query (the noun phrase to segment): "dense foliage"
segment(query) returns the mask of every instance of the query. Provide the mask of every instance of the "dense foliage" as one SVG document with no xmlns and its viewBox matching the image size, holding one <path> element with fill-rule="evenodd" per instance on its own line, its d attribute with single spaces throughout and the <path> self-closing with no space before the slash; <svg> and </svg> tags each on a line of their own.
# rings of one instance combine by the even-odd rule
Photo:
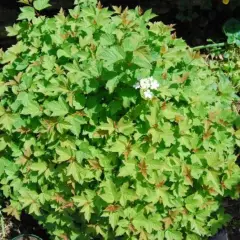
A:
<svg viewBox="0 0 240 240">
<path fill-rule="evenodd" d="M 240 49 L 237 47 L 231 46 L 226 47 L 226 48 L 217 50 L 217 54 L 215 53 L 214 52 L 215 57 L 212 58 L 214 59 L 208 59 L 210 68 L 218 74 L 222 74 L 232 82 L 236 92 L 239 96 L 240 90 L 240 63 L 239 59 L 240 53 Z M 240 111 L 240 106 L 238 106 L 238 111 Z M 212 53 L 209 54 L 212 55 Z"/>
<path fill-rule="evenodd" d="M 7 29 L 9 36 L 17 36 L 18 43 L 1 54 L 2 70 L 0 74 L 0 127 L 1 131 L 0 148 L 0 172 L 1 188 L 5 196 L 10 198 L 10 204 L 4 211 L 18 218 L 22 209 L 33 215 L 49 232 L 53 239 L 91 239 L 98 235 L 105 239 L 160 239 L 175 240 L 186 239 L 190 240 L 201 239 L 214 234 L 228 219 L 221 206 L 224 197 L 229 196 L 236 199 L 239 195 L 240 170 L 235 162 L 236 158 L 234 152 L 240 133 L 233 128 L 236 115 L 232 102 L 236 97 L 231 83 L 225 78 L 213 75 L 210 69 L 198 53 L 192 51 L 182 39 L 176 38 L 172 26 L 167 26 L 160 22 L 149 22 L 154 16 L 149 9 L 144 14 L 138 6 L 134 11 L 117 7 L 112 11 L 102 7 L 100 3 L 96 7 L 93 0 L 75 0 L 76 7 L 69 11 L 69 15 L 60 10 L 59 14 L 51 18 L 40 15 L 39 11 L 48 7 L 48 0 L 37 0 L 32 3 L 24 0 L 29 6 L 21 8 L 20 21 Z"/>
<path fill-rule="evenodd" d="M 236 93 L 239 95 L 240 91 L 240 63 L 239 59 L 240 53 L 240 21 L 232 18 L 225 23 L 223 27 L 223 31 L 227 38 L 227 43 L 219 43 L 215 44 L 215 43 L 209 45 L 203 46 L 199 46 L 207 49 L 207 53 L 208 61 L 210 67 L 218 76 L 219 74 L 223 75 L 231 81 L 232 81 Z M 240 111 L 239 105 L 237 110 Z"/>
</svg>

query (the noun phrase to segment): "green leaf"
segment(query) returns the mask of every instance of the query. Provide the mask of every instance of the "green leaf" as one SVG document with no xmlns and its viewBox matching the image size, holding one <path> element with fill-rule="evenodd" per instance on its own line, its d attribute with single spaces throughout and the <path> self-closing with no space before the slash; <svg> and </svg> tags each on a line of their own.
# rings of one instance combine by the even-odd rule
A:
<svg viewBox="0 0 240 240">
<path fill-rule="evenodd" d="M 68 116 L 65 118 L 66 120 L 70 125 L 69 130 L 70 128 L 70 130 L 74 135 L 79 136 L 79 135 L 81 131 L 81 125 L 86 124 L 87 122 L 84 118 L 80 116 L 75 115 L 73 116 Z"/>
<path fill-rule="evenodd" d="M 20 221 L 20 210 L 18 209 L 13 205 L 8 205 L 7 207 L 3 209 L 3 212 L 7 213 L 7 215 L 13 216 L 18 220 Z"/>
<path fill-rule="evenodd" d="M 86 101 L 86 97 L 82 94 L 78 92 L 77 92 L 74 94 L 73 105 L 76 110 L 80 110 L 84 108 Z"/>
<path fill-rule="evenodd" d="M 138 49 L 140 45 L 143 41 L 143 40 L 141 35 L 136 33 L 132 33 L 130 37 L 125 38 L 123 41 L 123 45 L 124 51 L 132 51 L 132 52 Z"/>
<path fill-rule="evenodd" d="M 27 103 L 24 107 L 21 113 L 21 114 L 26 115 L 31 115 L 31 117 L 40 116 L 42 114 L 39 104 L 35 101 L 31 101 Z"/>
<path fill-rule="evenodd" d="M 240 129 L 238 129 L 235 133 L 236 138 L 240 139 Z"/>
<path fill-rule="evenodd" d="M 82 143 L 78 145 L 79 149 L 80 150 L 76 152 L 76 157 L 78 162 L 82 162 L 83 159 L 88 159 L 93 157 L 91 151 L 90 152 L 90 147 L 88 143 L 86 142 L 80 142 Z"/>
<path fill-rule="evenodd" d="M 206 155 L 207 162 L 209 166 L 215 169 L 219 169 L 223 163 L 221 160 L 221 159 L 218 153 L 216 152 L 208 152 Z"/>
<path fill-rule="evenodd" d="M 124 166 L 120 168 L 118 176 L 120 177 L 124 177 L 131 176 L 132 178 L 136 178 L 137 171 L 136 168 L 136 161 L 132 160 L 128 160 L 130 161 L 125 161 L 124 164 Z"/>
<path fill-rule="evenodd" d="M 117 124 L 117 126 L 118 132 L 119 132 L 127 136 L 133 133 L 135 130 L 133 123 L 129 121 L 127 121 L 123 118 L 121 118 Z"/>
<path fill-rule="evenodd" d="M 71 52 L 71 50 L 69 49 L 64 48 L 66 49 L 59 49 L 57 52 L 57 57 L 60 58 L 63 56 L 63 57 L 70 58 L 72 57 Z"/>
<path fill-rule="evenodd" d="M 118 212 L 114 213 L 115 212 L 111 213 L 110 212 L 109 218 L 109 222 L 113 230 L 114 229 L 115 229 L 118 224 L 119 220 L 119 213 Z"/>
<path fill-rule="evenodd" d="M 133 157 L 135 156 L 139 158 L 140 159 L 144 159 L 146 155 L 141 148 L 142 147 L 138 144 L 135 144 L 131 146 L 131 150 L 130 154 L 132 158 Z"/>
<path fill-rule="evenodd" d="M 152 69 L 151 60 L 150 53 L 149 55 L 149 51 L 146 47 L 142 47 L 138 49 L 133 52 L 133 63 L 134 63 L 140 67 L 147 69 Z"/>
<path fill-rule="evenodd" d="M 33 5 L 36 10 L 40 11 L 47 8 L 51 6 L 49 3 L 49 0 L 34 0 Z"/>
<path fill-rule="evenodd" d="M 13 127 L 17 120 L 17 116 L 13 114 L 8 114 L 7 113 L 3 114 L 0 118 L 0 124 L 2 127 L 2 128 L 7 130 L 10 131 Z"/>
<path fill-rule="evenodd" d="M 73 17 L 75 19 L 77 19 L 79 17 L 80 13 L 80 6 L 75 6 L 74 9 L 70 9 L 69 12 L 72 18 Z"/>
<path fill-rule="evenodd" d="M 115 88 L 116 88 L 120 81 L 123 77 L 125 74 L 126 73 L 120 73 L 122 74 L 118 75 L 115 77 L 107 81 L 106 86 L 106 87 L 109 91 L 110 94 L 114 92 Z"/>
<path fill-rule="evenodd" d="M 85 204 L 81 210 L 82 213 L 83 211 L 85 219 L 89 222 L 91 218 L 91 214 L 94 213 L 94 209 L 93 208 L 90 204 L 86 204 L 86 206 Z"/>
<path fill-rule="evenodd" d="M 158 143 L 160 143 L 162 139 L 161 134 L 161 133 L 158 129 L 152 128 L 147 132 L 152 136 L 152 142 L 153 144 Z"/>
<path fill-rule="evenodd" d="M 167 240 L 183 240 L 183 236 L 181 232 L 180 231 L 172 230 L 168 230 L 165 232 L 165 236 Z"/>
<path fill-rule="evenodd" d="M 73 63 L 68 63 L 64 64 L 64 68 L 67 70 L 71 73 L 77 73 L 79 78 L 81 77 L 88 78 L 92 76 L 89 76 L 89 74 L 81 70 L 81 69 L 77 61 L 74 60 Z"/>
<path fill-rule="evenodd" d="M 187 234 L 186 239 L 187 240 L 201 240 L 201 238 L 195 234 Z"/>
<path fill-rule="evenodd" d="M 56 127 L 59 133 L 63 134 L 65 131 L 65 130 L 69 130 L 69 129 L 73 130 L 71 128 L 71 124 L 69 122 L 62 119 L 61 120 L 60 119 L 56 125 Z"/>
<path fill-rule="evenodd" d="M 157 15 L 153 13 L 152 14 L 152 9 L 148 9 L 148 10 L 144 12 L 143 16 L 142 16 L 145 21 L 147 22 L 153 18 L 155 18 Z"/>
<path fill-rule="evenodd" d="M 71 162 L 69 166 L 68 165 L 67 174 L 68 176 L 72 176 L 75 181 L 79 183 L 83 183 L 82 182 L 85 176 L 84 169 L 85 168 L 82 168 L 80 164 L 76 162 Z"/>
<path fill-rule="evenodd" d="M 199 235 L 200 236 L 204 236 L 206 233 L 207 235 L 207 233 L 203 226 L 203 223 L 198 220 L 196 220 L 192 218 L 190 222 L 191 224 L 192 231 Z"/>
<path fill-rule="evenodd" d="M 121 60 L 125 59 L 126 56 L 122 48 L 118 46 L 113 46 L 109 48 L 102 48 L 100 52 L 98 52 L 98 56 L 99 58 L 105 60 L 107 65 L 111 65 Z"/>
<path fill-rule="evenodd" d="M 46 171 L 47 167 L 47 163 L 42 161 L 39 162 L 33 163 L 32 163 L 30 167 L 31 170 L 36 171 L 40 174 L 44 173 Z"/>
<path fill-rule="evenodd" d="M 108 118 L 107 119 L 108 123 L 102 123 L 98 128 L 98 129 L 103 130 L 109 131 L 107 132 L 110 134 L 112 134 L 115 130 L 114 123 L 112 119 Z"/>
<path fill-rule="evenodd" d="M 4 83 L 0 81 L 0 98 L 2 96 L 7 89 L 7 87 Z"/>
<path fill-rule="evenodd" d="M 174 205 L 171 202 L 171 198 L 170 200 L 171 195 L 169 194 L 168 189 L 167 187 L 163 187 L 158 189 L 157 190 L 157 194 L 159 195 L 162 202 L 165 207 L 171 207 Z"/>
<path fill-rule="evenodd" d="M 217 172 L 211 170 L 207 170 L 207 174 L 205 180 L 206 178 L 206 184 L 211 187 L 221 195 L 223 194 L 222 190 L 220 188 L 220 182 L 219 177 L 217 173 Z"/>
<path fill-rule="evenodd" d="M 23 3 L 24 4 L 29 5 L 29 0 L 18 0 L 19 3 Z"/>
<path fill-rule="evenodd" d="M 150 127 L 154 127 L 158 122 L 159 117 L 158 116 L 159 111 L 159 107 L 157 103 L 154 103 L 153 106 L 150 107 L 150 115 L 146 115 L 146 118 L 149 123 Z"/>
<path fill-rule="evenodd" d="M 4 138 L 4 137 L 0 135 L 0 152 L 6 148 L 7 147 L 7 143 Z M 3 167 L 2 170 L 3 172 Z M 0 159 L 1 161 L 1 157 Z"/>
<path fill-rule="evenodd" d="M 124 183 L 121 188 L 120 190 L 121 192 L 120 203 L 122 206 L 126 206 L 127 202 L 130 201 L 132 202 L 133 201 L 137 199 L 137 196 L 134 190 L 133 189 L 129 189 L 129 185 L 128 183 Z"/>
<path fill-rule="evenodd" d="M 0 105 L 0 116 L 4 115 L 5 114 L 5 110 L 3 106 Z"/>
<path fill-rule="evenodd" d="M 133 224 L 137 230 L 141 230 L 142 228 L 146 228 L 146 225 L 149 224 L 150 224 L 143 214 L 141 213 L 138 214 L 138 215 L 134 217 L 132 223 L 133 221 Z"/>
<path fill-rule="evenodd" d="M 103 46 L 109 46 L 114 44 L 115 40 L 114 35 L 110 34 L 103 34 L 100 39 L 100 44 Z"/>
<path fill-rule="evenodd" d="M 72 152 L 71 149 L 68 148 L 58 147 L 56 148 L 56 152 L 59 156 L 58 161 L 61 162 L 69 160 L 72 156 Z"/>
<path fill-rule="evenodd" d="M 197 209 L 204 203 L 203 198 L 200 194 L 194 193 L 196 194 L 189 195 L 185 200 L 187 210 L 194 213 L 196 212 L 196 208 Z"/>
<path fill-rule="evenodd" d="M 103 182 L 102 187 L 103 185 L 104 193 L 100 194 L 100 196 L 105 202 L 109 203 L 113 203 L 119 200 L 119 195 L 120 195 L 117 189 L 116 188 L 115 184 L 110 180 L 105 181 L 107 182 Z"/>
<path fill-rule="evenodd" d="M 22 20 L 27 19 L 29 21 L 31 21 L 35 16 L 35 12 L 34 8 L 30 7 L 26 6 L 28 7 L 24 7 L 20 8 L 21 12 L 18 17 L 18 20 Z"/>
<path fill-rule="evenodd" d="M 165 143 L 166 147 L 168 147 L 175 143 L 176 140 L 174 136 L 173 132 L 171 128 L 171 125 L 169 123 L 165 123 L 160 129 L 161 131 L 160 136 L 161 134 L 161 137 Z"/>
<path fill-rule="evenodd" d="M 64 116 L 68 113 L 69 109 L 68 105 L 66 103 L 63 99 L 63 98 L 60 97 L 58 101 L 55 101 L 47 102 L 43 105 L 45 105 L 45 111 L 44 111 L 47 115 L 54 116 Z"/>
<path fill-rule="evenodd" d="M 81 5 L 85 7 L 90 6 L 95 6 L 97 4 L 97 0 L 74 0 L 74 5 Z"/>
<path fill-rule="evenodd" d="M 17 36 L 19 32 L 20 28 L 18 24 L 14 24 L 13 26 L 9 26 L 5 28 L 8 34 L 8 36 Z"/>
<path fill-rule="evenodd" d="M 43 60 L 42 67 L 48 70 L 52 70 L 54 67 L 56 61 L 56 57 L 54 56 L 45 55 L 43 58 Z"/>
</svg>

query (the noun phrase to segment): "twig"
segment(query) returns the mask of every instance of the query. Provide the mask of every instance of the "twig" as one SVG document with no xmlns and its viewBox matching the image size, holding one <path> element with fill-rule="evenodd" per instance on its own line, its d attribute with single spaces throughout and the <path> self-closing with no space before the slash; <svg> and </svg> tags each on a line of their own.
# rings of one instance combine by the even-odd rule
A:
<svg viewBox="0 0 240 240">
<path fill-rule="evenodd" d="M 222 47 L 228 45 L 228 43 L 224 42 L 222 43 L 218 43 L 203 45 L 191 48 L 194 50 L 198 50 L 210 48 Z"/>
<path fill-rule="evenodd" d="M 4 239 L 6 236 L 5 226 L 4 222 L 4 218 L 0 210 L 0 216 L 1 228 L 3 236 Z"/>
</svg>

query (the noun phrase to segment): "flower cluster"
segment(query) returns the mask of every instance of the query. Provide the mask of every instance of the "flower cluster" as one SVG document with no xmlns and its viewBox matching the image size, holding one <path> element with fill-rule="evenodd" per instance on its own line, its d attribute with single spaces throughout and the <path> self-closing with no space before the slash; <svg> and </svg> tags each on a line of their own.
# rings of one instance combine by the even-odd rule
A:
<svg viewBox="0 0 240 240">
<path fill-rule="evenodd" d="M 159 88 L 160 85 L 159 84 L 157 80 L 156 80 L 152 77 L 147 77 L 149 78 L 144 78 L 139 80 L 139 82 L 137 82 L 134 86 L 135 89 L 143 89 L 143 93 L 145 98 L 152 99 L 154 95 L 152 91 L 150 90 L 155 90 Z"/>
</svg>

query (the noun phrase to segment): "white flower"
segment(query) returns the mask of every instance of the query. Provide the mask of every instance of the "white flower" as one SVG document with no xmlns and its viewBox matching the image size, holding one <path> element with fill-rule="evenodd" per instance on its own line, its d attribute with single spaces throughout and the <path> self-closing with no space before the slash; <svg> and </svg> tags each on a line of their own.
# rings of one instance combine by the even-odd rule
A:
<svg viewBox="0 0 240 240">
<path fill-rule="evenodd" d="M 139 89 L 140 88 L 140 84 L 138 82 L 133 85 L 133 86 L 135 89 Z"/>
<path fill-rule="evenodd" d="M 148 78 L 144 78 L 146 79 L 141 79 L 140 82 L 140 86 L 142 89 L 146 89 L 150 88 L 151 84 Z"/>
<path fill-rule="evenodd" d="M 154 96 L 153 92 L 150 90 L 155 90 L 159 88 L 160 85 L 156 79 L 155 79 L 151 76 L 152 77 L 144 78 L 140 79 L 140 80 L 132 86 L 136 89 L 141 89 L 145 90 L 143 92 L 145 98 L 148 99 L 152 99 Z"/>
<path fill-rule="evenodd" d="M 144 93 L 145 98 L 152 99 L 154 95 L 153 94 L 148 88 Z"/>
<path fill-rule="evenodd" d="M 154 78 L 152 76 L 147 79 L 151 82 L 154 81 Z"/>
<path fill-rule="evenodd" d="M 151 89 L 155 90 L 158 89 L 160 85 L 157 80 L 153 80 L 151 83 Z"/>
</svg>

